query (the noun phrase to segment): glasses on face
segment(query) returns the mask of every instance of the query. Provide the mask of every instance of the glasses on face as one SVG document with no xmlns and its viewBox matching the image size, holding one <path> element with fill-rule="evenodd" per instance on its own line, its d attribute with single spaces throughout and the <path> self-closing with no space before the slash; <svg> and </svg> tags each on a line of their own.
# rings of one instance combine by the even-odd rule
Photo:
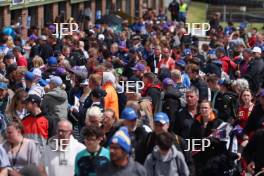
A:
<svg viewBox="0 0 264 176">
<path fill-rule="evenodd" d="M 67 133 L 72 131 L 70 130 L 57 129 L 57 132 L 60 133 L 66 134 Z"/>
</svg>

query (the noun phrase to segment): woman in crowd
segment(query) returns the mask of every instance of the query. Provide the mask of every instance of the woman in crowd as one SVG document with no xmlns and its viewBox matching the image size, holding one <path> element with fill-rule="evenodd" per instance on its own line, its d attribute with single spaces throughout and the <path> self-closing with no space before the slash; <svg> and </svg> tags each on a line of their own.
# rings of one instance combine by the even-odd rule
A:
<svg viewBox="0 0 264 176">
<path fill-rule="evenodd" d="M 252 94 L 250 90 L 251 89 L 244 89 L 241 93 L 239 98 L 240 104 L 238 111 L 238 122 L 241 127 L 244 128 L 248 120 L 250 114 L 253 109 L 254 105 L 253 101 L 252 103 L 253 98 Z"/>
<path fill-rule="evenodd" d="M 7 140 L 7 142 L 3 145 L 8 155 L 10 163 L 11 169 L 12 167 L 11 173 L 19 171 L 19 170 L 28 165 L 33 164 L 37 166 L 39 162 L 40 158 L 40 152 L 38 147 L 35 141 L 28 139 L 23 137 L 22 132 L 23 134 L 23 127 L 21 123 L 17 122 L 13 122 L 8 125 L 8 126 L 6 130 Z"/>
<path fill-rule="evenodd" d="M 7 117 L 8 117 L 10 121 L 19 121 L 23 119 L 26 115 L 27 113 L 25 108 L 24 99 L 26 98 L 27 94 L 23 89 L 18 89 L 16 93 L 14 95 L 8 108 L 7 113 Z"/>
</svg>

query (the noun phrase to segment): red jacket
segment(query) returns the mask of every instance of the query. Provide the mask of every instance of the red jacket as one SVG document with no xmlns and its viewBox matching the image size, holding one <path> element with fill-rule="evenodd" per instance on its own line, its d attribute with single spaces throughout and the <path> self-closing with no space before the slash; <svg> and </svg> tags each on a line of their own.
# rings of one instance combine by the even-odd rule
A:
<svg viewBox="0 0 264 176">
<path fill-rule="evenodd" d="M 45 146 L 48 138 L 49 122 L 47 118 L 42 114 L 40 114 L 36 116 L 30 115 L 25 117 L 22 121 L 22 123 L 24 127 L 24 133 L 25 137 L 32 139 L 40 143 L 41 146 Z"/>
<path fill-rule="evenodd" d="M 237 66 L 232 60 L 229 60 L 231 59 L 227 56 L 224 56 L 218 59 L 222 62 L 222 68 L 224 72 L 228 74 L 230 72 L 228 71 L 232 71 L 229 69 L 235 70 Z"/>
</svg>

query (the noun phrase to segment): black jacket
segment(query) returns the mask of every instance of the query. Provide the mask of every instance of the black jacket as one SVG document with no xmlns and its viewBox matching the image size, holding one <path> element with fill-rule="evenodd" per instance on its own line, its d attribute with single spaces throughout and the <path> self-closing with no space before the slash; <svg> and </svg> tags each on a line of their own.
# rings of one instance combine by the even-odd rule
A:
<svg viewBox="0 0 264 176">
<path fill-rule="evenodd" d="M 173 126 L 171 128 L 174 133 L 177 134 L 185 139 L 188 139 L 190 135 L 190 133 L 191 127 L 194 121 L 194 117 L 192 117 L 187 108 L 188 107 L 184 107 L 177 112 L 176 111 L 175 120 L 174 124 L 170 124 Z"/>
<path fill-rule="evenodd" d="M 261 86 L 263 82 L 264 64 L 264 62 L 262 58 L 255 58 L 249 62 L 249 66 L 247 72 L 244 76 L 244 78 L 248 80 L 250 87 L 251 91 L 252 90 L 255 94 Z"/>
<path fill-rule="evenodd" d="M 264 119 L 264 110 L 259 103 L 257 104 L 256 104 L 251 113 L 249 117 L 249 119 L 244 129 L 244 133 L 248 134 L 252 132 L 254 132 L 259 129 L 263 127 Z"/>
<path fill-rule="evenodd" d="M 247 161 L 249 163 L 252 161 L 256 162 L 255 163 L 255 173 L 260 171 L 264 166 L 264 152 L 263 148 L 264 144 L 264 129 L 257 131 L 250 141 L 249 141 L 248 145 L 244 148 L 243 155 L 244 157 Z"/>
<path fill-rule="evenodd" d="M 208 87 L 207 83 L 203 80 L 201 79 L 203 78 L 198 77 L 197 79 L 191 80 L 191 82 L 192 86 L 196 87 L 199 91 L 199 100 L 201 101 L 205 99 L 208 99 Z"/>
<path fill-rule="evenodd" d="M 190 138 L 195 139 L 201 139 L 207 137 L 213 132 L 212 130 L 217 128 L 222 122 L 221 120 L 216 118 L 216 119 L 213 120 L 208 122 L 207 126 L 206 127 L 205 129 L 203 125 L 203 120 L 199 121 L 200 120 L 195 119 L 195 121 L 192 125 L 190 132 Z"/>
<path fill-rule="evenodd" d="M 164 95 L 162 106 L 162 112 L 166 112 L 170 119 L 170 121 L 173 124 L 175 120 L 175 113 L 181 108 L 181 104 L 180 100 L 181 94 L 177 89 L 171 86 L 172 87 L 168 87 Z"/>
</svg>

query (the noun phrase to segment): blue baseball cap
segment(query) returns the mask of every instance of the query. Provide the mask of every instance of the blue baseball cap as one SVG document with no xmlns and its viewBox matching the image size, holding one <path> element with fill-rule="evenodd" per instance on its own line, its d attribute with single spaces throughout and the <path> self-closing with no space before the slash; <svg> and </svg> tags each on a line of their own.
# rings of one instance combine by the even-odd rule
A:
<svg viewBox="0 0 264 176">
<path fill-rule="evenodd" d="M 63 82 L 61 78 L 57 76 L 52 76 L 50 79 L 49 83 L 55 84 L 56 86 L 60 86 L 64 83 Z"/>
<path fill-rule="evenodd" d="M 2 82 L 0 82 L 0 89 L 4 90 L 8 88 L 6 83 Z"/>
<path fill-rule="evenodd" d="M 180 67 L 185 67 L 186 66 L 186 62 L 182 59 L 180 59 L 180 60 L 176 62 L 176 65 Z"/>
<path fill-rule="evenodd" d="M 57 58 L 53 56 L 52 56 L 48 58 L 48 64 L 49 66 L 56 65 L 57 65 Z"/>
<path fill-rule="evenodd" d="M 24 76 L 25 76 L 25 80 L 30 81 L 34 81 L 34 80 L 36 77 L 33 72 L 27 71 Z"/>
<path fill-rule="evenodd" d="M 158 122 L 164 125 L 164 124 L 168 124 L 170 122 L 169 118 L 167 114 L 162 112 L 159 112 L 155 114 L 154 117 L 154 122 Z"/>
<path fill-rule="evenodd" d="M 191 49 L 187 48 L 186 47 L 183 51 L 184 56 L 187 56 L 192 54 Z"/>
<path fill-rule="evenodd" d="M 121 114 L 121 118 L 127 120 L 136 120 L 138 117 L 138 115 L 134 109 L 129 107 L 128 107 L 124 108 L 124 109 Z"/>
<path fill-rule="evenodd" d="M 212 49 L 208 51 L 208 55 L 216 55 L 216 50 L 214 49 Z"/>
<path fill-rule="evenodd" d="M 121 127 L 113 136 L 111 140 L 111 144 L 116 144 L 120 146 L 120 148 L 121 148 L 128 154 L 130 153 L 131 149 L 131 140 L 128 132 L 128 128 L 126 127 Z"/>
</svg>

